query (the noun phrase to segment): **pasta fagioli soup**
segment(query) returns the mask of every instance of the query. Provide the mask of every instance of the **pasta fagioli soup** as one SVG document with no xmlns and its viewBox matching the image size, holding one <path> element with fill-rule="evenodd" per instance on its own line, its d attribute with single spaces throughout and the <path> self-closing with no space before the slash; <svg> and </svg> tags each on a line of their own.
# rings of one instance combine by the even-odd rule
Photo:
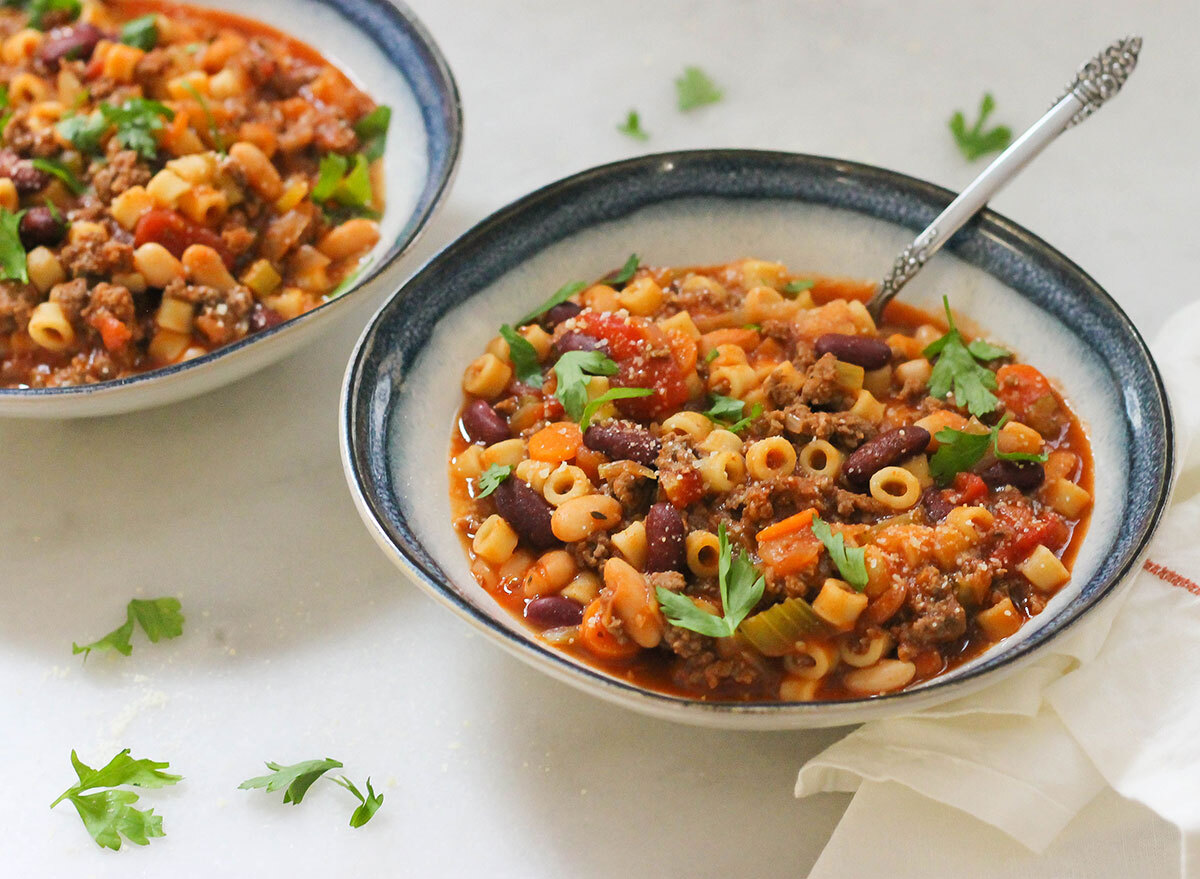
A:
<svg viewBox="0 0 1200 879">
<path fill-rule="evenodd" d="M 943 315 L 893 303 L 878 326 L 863 305 L 871 284 L 793 275 L 781 264 L 752 259 L 702 268 L 650 268 L 634 258 L 595 283 L 568 283 L 540 308 L 504 327 L 463 373 L 465 399 L 450 445 L 451 506 L 477 581 L 548 644 L 643 687 L 714 700 L 807 701 L 872 697 L 934 678 L 1018 631 L 1066 582 L 1091 508 L 1091 456 L 1085 432 L 1066 401 L 1043 375 L 1003 346 L 961 332 L 947 299 Z"/>
<path fill-rule="evenodd" d="M 215 10 L 147 0 L 66 2 L 9 4 L 0 15 L 0 387 L 56 387 L 109 380 L 187 360 L 303 314 L 348 288 L 377 240 L 384 195 L 381 160 L 391 111 L 375 102 L 309 46 L 260 23 Z"/>
</svg>

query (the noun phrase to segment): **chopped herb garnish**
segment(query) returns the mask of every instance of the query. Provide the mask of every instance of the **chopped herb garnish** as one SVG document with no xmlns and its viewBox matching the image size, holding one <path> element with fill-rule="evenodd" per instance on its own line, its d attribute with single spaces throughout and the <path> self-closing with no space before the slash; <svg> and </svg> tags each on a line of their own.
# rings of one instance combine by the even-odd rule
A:
<svg viewBox="0 0 1200 879">
<path fill-rule="evenodd" d="M 156 159 L 158 145 L 153 133 L 164 128 L 164 120 L 171 121 L 175 112 L 161 102 L 142 98 L 131 98 L 118 105 L 102 103 L 99 108 L 102 117 L 110 125 L 115 126 L 115 138 L 120 146 L 136 151 L 146 159 Z"/>
<path fill-rule="evenodd" d="M 540 387 L 543 381 L 543 377 L 536 350 L 531 343 L 514 330 L 509 324 L 503 324 L 500 329 L 500 335 L 509 345 L 509 357 L 513 364 L 518 381 L 531 387 Z"/>
<path fill-rule="evenodd" d="M 315 201 L 334 201 L 344 206 L 359 209 L 369 209 L 372 196 L 372 192 L 367 159 L 361 153 L 353 156 L 353 165 L 347 157 L 336 153 L 330 153 L 321 158 L 318 173 L 318 180 L 310 193 Z"/>
<path fill-rule="evenodd" d="M 789 282 L 784 285 L 781 291 L 785 297 L 794 299 L 802 292 L 812 289 L 815 285 L 815 280 L 808 279 L 802 280 L 794 280 Z"/>
<path fill-rule="evenodd" d="M 500 484 L 512 474 L 513 467 L 507 465 L 491 464 L 479 477 L 477 483 L 478 492 L 475 498 L 483 498 L 493 493 Z"/>
<path fill-rule="evenodd" d="M 373 161 L 382 156 L 386 148 L 386 138 L 391 116 L 391 108 L 386 105 L 380 105 L 357 121 L 354 127 L 354 131 L 362 143 L 362 152 L 368 161 Z"/>
<path fill-rule="evenodd" d="M 44 29 L 44 19 L 50 13 L 63 11 L 68 12 L 68 20 L 75 20 L 81 14 L 82 8 L 81 0 L 30 0 L 27 7 L 29 15 L 28 26 L 40 30 Z"/>
<path fill-rule="evenodd" d="M 731 432 L 737 433 L 744 429 L 749 423 L 761 415 L 763 408 L 761 404 L 756 403 L 745 418 L 745 402 L 739 399 L 718 394 L 712 394 L 713 404 L 704 414 L 713 421 L 724 423 Z"/>
<path fill-rule="evenodd" d="M 636 253 L 630 255 L 619 271 L 605 279 L 608 284 L 621 285 L 628 283 L 636 272 L 639 266 L 639 258 Z"/>
<path fill-rule="evenodd" d="M 762 414 L 764 410 L 762 403 L 755 403 L 751 408 L 749 414 L 745 417 L 729 425 L 727 429 L 735 434 L 739 433 Z"/>
<path fill-rule="evenodd" d="M 58 131 L 81 152 L 88 153 L 99 153 L 101 140 L 109 128 L 109 123 L 99 111 L 86 115 L 71 114 L 64 117 L 57 125 Z"/>
<path fill-rule="evenodd" d="M 550 298 L 517 322 L 518 326 L 529 324 L 554 307 L 566 301 L 589 286 L 587 282 L 578 281 L 568 283 L 559 288 Z"/>
<path fill-rule="evenodd" d="M 743 325 L 743 329 L 751 330 L 757 332 L 761 332 L 762 328 L 762 325 L 758 323 L 747 323 Z"/>
<path fill-rule="evenodd" d="M 949 126 L 958 147 L 967 160 L 973 161 L 985 155 L 1005 149 L 1012 140 L 1012 132 L 1008 126 L 1000 125 L 985 131 L 983 127 L 995 107 L 995 101 L 991 93 L 985 93 L 981 100 L 978 119 L 972 127 L 968 130 L 963 112 L 957 110 L 949 121 Z"/>
<path fill-rule="evenodd" d="M 929 461 L 931 475 L 942 485 L 949 483 L 956 473 L 970 471 L 983 457 L 990 444 L 994 456 L 999 460 L 1018 462 L 1044 462 L 1049 457 L 1047 453 L 1002 452 L 998 445 L 1000 430 L 1011 417 L 1007 412 L 997 423 L 986 432 L 980 433 L 944 428 L 934 436 L 940 445 Z"/>
<path fill-rule="evenodd" d="M 568 351 L 561 356 L 554 366 L 557 382 L 555 396 L 562 402 L 565 412 L 571 420 L 580 421 L 588 402 L 587 387 L 590 376 L 615 374 L 618 370 L 617 364 L 601 351 Z"/>
<path fill-rule="evenodd" d="M 60 161 L 46 158 L 34 158 L 30 161 L 34 167 L 59 179 L 76 196 L 81 194 L 87 187 L 77 178 L 73 172 Z"/>
<path fill-rule="evenodd" d="M 583 412 L 580 421 L 580 428 L 586 431 L 592 418 L 599 409 L 609 402 L 621 399 L 639 398 L 654 395 L 654 389 L 627 387 L 612 388 L 588 403 Z"/>
<path fill-rule="evenodd" d="M 213 115 L 208 101 L 196 88 L 192 83 L 185 80 L 182 87 L 197 101 L 205 117 L 210 136 L 216 150 L 222 154 L 226 153 L 226 147 L 223 136 L 220 131 Z"/>
<path fill-rule="evenodd" d="M 688 111 L 698 107 L 720 101 L 723 97 L 723 93 L 701 69 L 690 65 L 684 69 L 683 75 L 675 80 L 677 96 L 678 109 L 682 111 Z"/>
<path fill-rule="evenodd" d="M 19 227 L 24 211 L 12 213 L 0 207 L 0 279 L 28 283 L 26 252 L 20 238 Z"/>
<path fill-rule="evenodd" d="M 121 42 L 146 51 L 153 49 L 157 43 L 158 35 L 156 16 L 152 13 L 129 20 L 123 25 L 120 32 Z"/>
<path fill-rule="evenodd" d="M 948 298 L 942 297 L 949 327 L 948 332 L 925 348 L 923 354 L 930 359 L 937 357 L 929 381 L 929 391 L 932 396 L 944 399 L 953 390 L 956 404 L 967 408 L 970 413 L 978 417 L 993 411 L 999 402 L 991 391 L 997 388 L 996 374 L 978 362 L 1010 355 L 1008 351 L 981 341 L 966 344 L 956 327 L 948 303 Z"/>
<path fill-rule="evenodd" d="M 705 355 L 704 360 L 705 363 L 712 363 L 720 354 L 717 348 L 714 347 Z"/>
<path fill-rule="evenodd" d="M 649 135 L 641 126 L 640 118 L 637 111 L 630 109 L 624 122 L 616 127 L 619 132 L 637 140 L 645 142 L 649 139 Z"/>
<path fill-rule="evenodd" d="M 5 129 L 12 116 L 11 111 L 8 111 L 9 103 L 8 85 L 0 82 L 0 111 L 4 111 L 0 116 L 0 136 L 2 136 Z"/>
<path fill-rule="evenodd" d="M 840 532 L 834 534 L 827 523 L 822 520 L 819 515 L 813 515 L 811 530 L 824 546 L 843 579 L 861 593 L 869 581 L 865 563 L 865 548 L 854 547 L 846 548 L 844 535 Z"/>
<path fill-rule="evenodd" d="M 701 609 L 687 596 L 657 586 L 656 594 L 668 622 L 673 625 L 716 638 L 731 637 L 745 618 L 761 599 L 765 588 L 765 580 L 752 565 L 744 549 L 740 548 L 737 557 L 732 555 L 724 521 L 718 531 L 719 551 L 718 574 L 722 613 L 719 617 Z"/>
<path fill-rule="evenodd" d="M 270 774 L 249 779 L 240 784 L 238 790 L 264 789 L 268 792 L 286 791 L 282 802 L 286 804 L 298 805 L 315 782 L 332 769 L 340 768 L 344 765 L 340 761 L 330 758 L 311 760 L 287 766 L 267 761 L 266 766 L 271 770 Z M 367 785 L 367 797 L 363 796 L 344 775 L 341 779 L 333 778 L 328 779 L 349 791 L 361 802 L 350 818 L 350 826 L 357 828 L 368 822 L 382 804 L 384 796 L 375 793 L 368 778 Z"/>
<path fill-rule="evenodd" d="M 157 643 L 160 639 L 177 637 L 182 634 L 185 619 L 182 613 L 179 599 L 164 597 L 150 600 L 134 599 L 127 604 L 127 618 L 124 624 L 95 642 L 83 645 L 73 644 L 72 654 L 84 653 L 86 659 L 92 650 L 105 650 L 112 649 L 125 656 L 132 653 L 131 638 L 135 623 L 139 625 L 152 643 Z"/>
<path fill-rule="evenodd" d="M 119 851 L 123 838 L 133 844 L 147 845 L 150 838 L 164 836 L 161 817 L 154 814 L 153 809 L 139 810 L 132 806 L 140 797 L 132 791 L 117 789 L 122 785 L 146 788 L 159 788 L 176 784 L 183 777 L 161 771 L 169 767 L 169 763 L 131 758 L 129 748 L 120 752 L 103 768 L 95 770 L 80 761 L 75 751 L 71 751 L 71 761 L 79 780 L 50 804 L 52 809 L 65 799 L 74 805 L 85 827 L 96 843 L 102 847 Z"/>
</svg>

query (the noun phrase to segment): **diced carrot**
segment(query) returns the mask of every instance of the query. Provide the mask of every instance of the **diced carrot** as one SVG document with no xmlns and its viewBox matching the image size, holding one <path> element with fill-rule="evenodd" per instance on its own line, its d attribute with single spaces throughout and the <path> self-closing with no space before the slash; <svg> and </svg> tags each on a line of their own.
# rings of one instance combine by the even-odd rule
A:
<svg viewBox="0 0 1200 879">
<path fill-rule="evenodd" d="M 665 335 L 675 361 L 681 373 L 685 375 L 689 373 L 695 368 L 698 357 L 697 344 L 695 340 L 682 331 L 671 329 L 665 330 Z"/>
<path fill-rule="evenodd" d="M 529 455 L 534 460 L 553 463 L 568 461 L 574 457 L 582 444 L 582 432 L 576 423 L 567 421 L 553 423 L 533 434 L 529 440 Z"/>
<path fill-rule="evenodd" d="M 1006 408 L 1022 419 L 1030 406 L 1039 399 L 1053 393 L 1050 383 L 1041 372 L 1029 364 L 1007 364 L 999 369 L 996 374 L 997 382 L 997 395 L 1004 403 Z"/>
<path fill-rule="evenodd" d="M 584 646 L 596 656 L 603 659 L 626 659 L 635 655 L 640 649 L 637 643 L 627 638 L 615 634 L 608 628 L 607 623 L 611 618 L 611 600 L 602 594 L 590 603 L 585 610 L 581 626 L 581 636 Z"/>
<path fill-rule="evenodd" d="M 788 517 L 761 530 L 757 533 L 756 537 L 759 542 L 770 541 L 778 538 L 796 533 L 810 526 L 816 512 L 815 508 L 810 508 L 801 512 Z"/>
<path fill-rule="evenodd" d="M 757 331 L 746 328 L 723 328 L 706 333 L 701 336 L 700 343 L 701 351 L 706 355 L 717 346 L 727 344 L 736 345 L 748 352 L 752 350 L 759 344 L 761 337 Z"/>
<path fill-rule="evenodd" d="M 760 541 L 758 545 L 758 553 L 764 564 L 770 568 L 775 574 L 784 576 L 799 573 L 813 567 L 819 557 L 823 545 L 809 529 L 787 534 L 765 541 Z"/>
<path fill-rule="evenodd" d="M 102 310 L 95 313 L 88 322 L 101 334 L 102 341 L 107 351 L 114 351 L 123 347 L 131 338 L 132 332 L 127 326 L 107 311 Z"/>
</svg>

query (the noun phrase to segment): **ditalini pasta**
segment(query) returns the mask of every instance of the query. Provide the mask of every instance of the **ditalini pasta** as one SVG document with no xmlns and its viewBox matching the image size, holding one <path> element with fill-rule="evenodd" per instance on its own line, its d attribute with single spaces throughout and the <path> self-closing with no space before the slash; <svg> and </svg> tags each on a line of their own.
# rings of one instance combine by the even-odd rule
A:
<svg viewBox="0 0 1200 879">
<path fill-rule="evenodd" d="M 949 307 L 936 316 L 894 302 L 878 327 L 861 303 L 871 286 L 843 280 L 797 277 L 780 264 L 751 259 L 708 268 L 653 268 L 634 259 L 596 283 L 567 286 L 519 325 L 505 326 L 463 373 L 464 403 L 450 449 L 451 500 L 479 583 L 555 647 L 646 687 L 707 699 L 805 701 L 870 697 L 927 681 L 1014 633 L 1066 583 L 1091 505 L 1091 458 L 1085 432 L 1062 396 L 1042 374 L 1003 347 L 959 333 Z"/>
</svg>

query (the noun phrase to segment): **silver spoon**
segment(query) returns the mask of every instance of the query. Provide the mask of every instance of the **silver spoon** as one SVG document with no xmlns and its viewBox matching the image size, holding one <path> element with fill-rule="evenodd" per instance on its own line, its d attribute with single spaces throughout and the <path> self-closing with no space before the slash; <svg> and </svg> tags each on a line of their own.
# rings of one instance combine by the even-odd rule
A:
<svg viewBox="0 0 1200 879">
<path fill-rule="evenodd" d="M 1062 132 L 1083 121 L 1119 91 L 1135 67 L 1142 44 L 1141 37 L 1132 36 L 1115 42 L 1081 67 L 1065 93 L 1048 111 L 1005 150 L 935 218 L 897 258 L 891 271 L 866 305 L 873 318 L 878 322 L 884 308 L 938 250 L 1007 183 Z"/>
</svg>

